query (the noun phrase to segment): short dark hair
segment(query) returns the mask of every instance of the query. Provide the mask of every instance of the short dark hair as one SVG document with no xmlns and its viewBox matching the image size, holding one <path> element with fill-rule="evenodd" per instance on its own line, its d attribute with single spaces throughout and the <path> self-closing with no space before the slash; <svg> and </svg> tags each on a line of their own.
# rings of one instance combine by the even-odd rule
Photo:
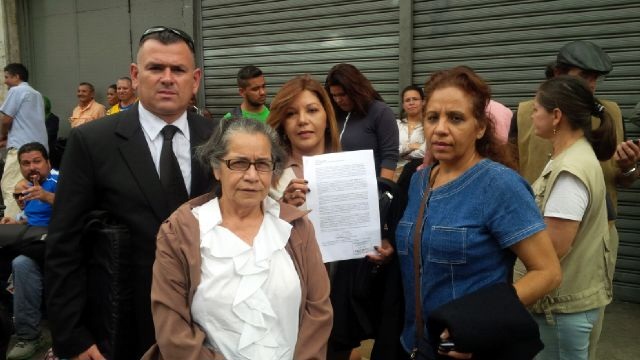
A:
<svg viewBox="0 0 640 360">
<path fill-rule="evenodd" d="M 4 67 L 4 71 L 9 73 L 11 75 L 17 75 L 22 81 L 27 82 L 28 80 L 28 71 L 26 67 L 22 64 L 20 63 L 10 63 Z"/>
<path fill-rule="evenodd" d="M 195 54 L 195 45 L 191 36 L 182 30 L 165 26 L 153 26 L 144 31 L 139 42 L 139 48 L 143 45 L 145 41 L 152 39 L 156 40 L 165 45 L 183 42 L 188 46 L 192 54 Z"/>
<path fill-rule="evenodd" d="M 45 147 L 41 143 L 37 142 L 33 142 L 22 145 L 19 149 L 17 155 L 18 156 L 18 160 L 20 160 L 21 155 L 27 153 L 31 152 L 36 151 L 40 152 L 45 160 L 49 160 L 48 152 L 47 151 Z"/>
<path fill-rule="evenodd" d="M 354 65 L 342 63 L 334 66 L 330 69 L 325 81 L 325 89 L 330 95 L 330 86 L 341 86 L 348 97 L 353 101 L 354 107 L 353 112 L 366 116 L 370 104 L 375 100 L 383 101 L 382 97 L 373 87 L 370 81 Z M 331 95 L 332 104 L 336 110 L 340 109 L 335 102 Z"/>
<path fill-rule="evenodd" d="M 86 82 L 82 82 L 77 86 L 85 86 L 89 87 L 89 88 L 92 93 L 95 92 L 95 87 L 90 83 Z"/>
<path fill-rule="evenodd" d="M 404 102 L 404 95 L 409 91 L 417 91 L 420 97 L 424 102 L 425 96 L 424 91 L 421 86 L 415 85 L 408 85 L 402 90 L 401 95 L 401 101 Z M 405 113 L 405 112 L 403 107 L 401 107 L 400 117 L 400 121 L 405 122 L 406 122 Z"/>
<path fill-rule="evenodd" d="M 108 90 L 109 89 L 117 90 L 117 86 L 116 84 L 112 84 L 108 86 Z"/>
<path fill-rule="evenodd" d="M 128 76 L 125 76 L 118 78 L 117 81 L 124 80 L 128 81 L 128 82 L 132 83 L 132 81 L 130 77 Z M 117 88 L 117 85 L 116 86 Z"/>
<path fill-rule="evenodd" d="M 263 76 L 263 73 L 261 69 L 253 65 L 249 65 L 241 68 L 237 74 L 237 84 L 239 88 L 244 88 L 249 85 L 249 80 L 258 77 Z"/>
</svg>

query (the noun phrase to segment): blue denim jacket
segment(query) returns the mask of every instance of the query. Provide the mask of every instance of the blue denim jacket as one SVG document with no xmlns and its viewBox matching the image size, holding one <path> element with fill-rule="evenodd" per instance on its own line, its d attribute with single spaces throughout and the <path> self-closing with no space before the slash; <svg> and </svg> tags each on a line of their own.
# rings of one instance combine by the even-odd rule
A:
<svg viewBox="0 0 640 360">
<path fill-rule="evenodd" d="M 421 240 L 422 271 L 421 282 L 421 295 L 425 322 L 430 312 L 440 306 L 462 296 L 497 282 L 510 282 L 516 255 L 509 250 L 510 246 L 544 229 L 545 225 L 538 209 L 535 204 L 531 188 L 516 172 L 488 159 L 484 159 L 453 181 L 431 191 L 426 210 Z M 415 339 L 415 312 L 413 254 L 413 236 L 420 205 L 428 183 L 431 166 L 414 174 L 411 181 L 408 205 L 396 231 L 396 249 L 399 255 L 405 299 L 405 323 L 401 340 L 407 352 L 413 348 Z"/>
</svg>

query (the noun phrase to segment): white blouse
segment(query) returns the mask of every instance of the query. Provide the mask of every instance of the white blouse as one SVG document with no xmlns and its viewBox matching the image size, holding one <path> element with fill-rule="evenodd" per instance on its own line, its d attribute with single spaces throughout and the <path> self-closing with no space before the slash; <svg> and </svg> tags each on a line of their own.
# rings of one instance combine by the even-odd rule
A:
<svg viewBox="0 0 640 360">
<path fill-rule="evenodd" d="M 264 218 L 252 247 L 223 226 L 218 199 L 214 199 L 192 210 L 194 215 L 199 221 L 201 244 L 202 269 L 201 282 L 195 292 L 191 309 L 193 319 L 206 333 L 205 345 L 224 355 L 225 359 L 292 359 L 297 340 L 299 324 L 299 309 L 301 301 L 301 283 L 292 260 L 285 247 L 290 236 L 292 225 L 279 218 L 280 205 L 268 196 L 263 202 Z"/>
<path fill-rule="evenodd" d="M 422 124 L 418 124 L 412 132 L 409 138 L 408 122 L 396 119 L 399 132 L 399 148 L 400 158 L 396 167 L 402 167 L 407 163 L 409 159 L 419 159 L 424 158 L 426 146 Z M 417 143 L 421 144 L 421 148 L 410 151 L 408 146 L 413 143 Z"/>
</svg>

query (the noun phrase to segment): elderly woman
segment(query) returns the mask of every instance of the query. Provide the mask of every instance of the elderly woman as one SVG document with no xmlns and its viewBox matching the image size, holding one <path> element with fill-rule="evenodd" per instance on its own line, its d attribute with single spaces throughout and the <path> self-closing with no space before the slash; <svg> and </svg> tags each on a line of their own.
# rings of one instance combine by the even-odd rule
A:
<svg viewBox="0 0 640 360">
<path fill-rule="evenodd" d="M 571 76 L 559 76 L 542 83 L 535 99 L 532 120 L 536 135 L 551 141 L 554 147 L 551 157 L 539 178 L 532 185 L 538 205 L 543 214 L 552 241 L 563 271 L 563 281 L 559 288 L 537 302 L 533 308 L 545 347 L 537 359 L 587 359 L 590 335 L 601 309 L 612 300 L 610 269 L 613 265 L 608 254 L 611 248 L 607 216 L 606 189 L 600 163 L 611 158 L 616 150 L 616 141 L 611 114 L 595 98 L 584 80 Z M 592 115 L 600 119 L 600 126 L 592 131 Z"/>
<path fill-rule="evenodd" d="M 513 285 L 519 299 L 524 305 L 530 305 L 557 286 L 561 278 L 559 264 L 528 184 L 516 173 L 499 162 L 513 164 L 507 152 L 497 143 L 492 123 L 487 116 L 485 109 L 490 97 L 489 86 L 469 68 L 457 67 L 450 70 L 434 73 L 425 85 L 426 104 L 424 121 L 425 139 L 437 163 L 415 173 L 410 184 L 409 202 L 396 232 L 396 249 L 400 258 L 405 297 L 405 324 L 401 340 L 407 352 L 411 352 L 416 345 L 416 333 L 429 333 L 429 328 L 417 328 L 414 261 L 414 249 L 418 249 L 421 308 L 421 319 L 426 320 L 435 309 L 456 299 L 493 284 L 509 282 L 516 257 L 522 260 L 529 272 Z M 452 351 L 446 354 L 454 358 L 469 358 L 469 354 Z M 450 336 L 446 331 L 441 334 L 429 334 L 428 339 L 439 336 L 445 340 Z M 419 220 L 420 209 L 424 205 L 423 216 Z M 436 349 L 438 344 L 430 343 Z"/>
<path fill-rule="evenodd" d="M 151 297 L 157 344 L 144 356 L 148 359 L 324 359 L 332 320 L 332 311 L 329 299 L 329 283 L 312 227 L 304 212 L 286 204 L 279 203 L 267 196 L 273 177 L 280 172 L 285 154 L 278 144 L 275 132 L 264 124 L 248 119 L 225 120 L 199 153 L 210 164 L 221 188 L 216 197 L 210 195 L 197 198 L 181 206 L 162 226 L 158 234 L 156 260 L 154 264 Z"/>
</svg>

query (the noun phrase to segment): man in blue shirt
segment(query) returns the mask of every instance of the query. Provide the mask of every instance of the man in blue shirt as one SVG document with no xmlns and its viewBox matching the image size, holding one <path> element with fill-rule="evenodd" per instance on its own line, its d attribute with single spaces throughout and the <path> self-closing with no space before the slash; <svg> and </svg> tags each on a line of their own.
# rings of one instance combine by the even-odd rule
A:
<svg viewBox="0 0 640 360">
<path fill-rule="evenodd" d="M 9 360 L 29 359 L 41 348 L 46 345 L 40 330 L 42 291 L 43 293 L 43 275 L 42 271 L 44 255 L 44 241 L 36 241 L 29 243 L 29 251 L 18 251 L 19 255 L 12 262 L 14 293 L 14 320 L 17 342 L 7 356 Z M 21 146 L 17 153 L 19 161 L 21 173 L 24 179 L 13 196 L 19 204 L 24 204 L 24 211 L 15 218 L 4 217 L 0 219 L 0 223 L 7 224 L 14 223 L 24 223 L 30 226 L 47 227 L 50 221 L 59 172 L 51 169 L 48 154 L 45 147 L 41 143 L 32 142 Z"/>
<path fill-rule="evenodd" d="M 17 63 L 7 64 L 4 70 L 4 82 L 9 88 L 6 98 L 0 109 L 0 122 L 2 126 L 0 134 L 0 145 L 6 141 L 6 146 L 8 150 L 4 171 L 0 184 L 5 207 L 5 216 L 13 217 L 20 211 L 12 197 L 15 186 L 22 178 L 19 168 L 17 157 L 17 149 L 26 143 L 37 142 L 44 144 L 46 150 L 48 144 L 48 140 L 45 122 L 44 102 L 42 96 L 28 84 L 28 72 L 24 65 Z"/>
</svg>

